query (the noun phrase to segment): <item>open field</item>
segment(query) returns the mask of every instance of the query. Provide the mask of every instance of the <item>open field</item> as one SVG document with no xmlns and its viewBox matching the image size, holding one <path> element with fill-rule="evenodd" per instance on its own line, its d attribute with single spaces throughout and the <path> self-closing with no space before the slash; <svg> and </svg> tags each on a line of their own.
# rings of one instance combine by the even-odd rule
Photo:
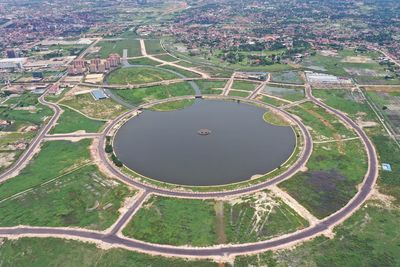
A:
<svg viewBox="0 0 400 267">
<path fill-rule="evenodd" d="M 155 66 L 160 64 L 160 63 L 149 58 L 145 57 L 142 58 L 133 59 L 129 59 L 128 62 L 128 63 L 134 65 L 146 65 Z"/>
<path fill-rule="evenodd" d="M 0 131 L 0 171 L 11 165 L 22 153 L 26 147 L 30 142 L 33 138 L 35 136 L 35 132 L 10 132 Z"/>
<path fill-rule="evenodd" d="M 181 199 L 158 197 L 152 197 L 135 215 L 123 231 L 124 235 L 136 238 L 142 240 L 157 243 L 179 245 L 184 245 L 188 244 L 196 246 L 202 246 L 211 245 L 216 243 L 216 235 L 214 226 L 215 220 L 215 215 L 212 201 Z"/>
<path fill-rule="evenodd" d="M 39 126 L 43 123 L 45 119 L 50 117 L 54 113 L 51 109 L 43 105 L 38 102 L 38 96 L 33 94 L 25 93 L 20 96 L 11 98 L 7 100 L 5 104 L 9 106 L 5 107 L 0 107 L 0 120 L 8 120 L 12 122 L 11 124 L 3 129 L 3 131 L 15 131 L 19 130 L 23 127 L 35 125 L 35 126 Z"/>
<path fill-rule="evenodd" d="M 120 39 L 122 40 L 110 41 L 105 40 L 98 43 L 97 46 L 101 47 L 100 51 L 99 52 L 99 56 L 102 58 L 106 58 L 112 53 L 116 53 L 120 55 L 122 58 L 123 54 L 123 50 L 128 48 L 128 57 L 132 57 L 141 56 L 139 40 L 135 39 Z"/>
<path fill-rule="evenodd" d="M 117 267 L 132 266 L 148 266 L 150 262 L 152 266 L 177 267 L 185 267 L 187 266 L 200 267 L 218 266 L 216 263 L 205 261 L 188 261 L 181 259 L 151 256 L 121 249 L 113 249 L 105 250 L 98 248 L 95 244 L 91 244 L 82 242 L 50 238 L 43 239 L 41 238 L 23 238 L 18 240 L 5 240 L 0 249 L 0 254 L 2 259 L 2 263 L 6 266 L 56 266 L 73 267 L 80 266 L 84 267 L 93 266 L 106 267 L 113 266 Z"/>
<path fill-rule="evenodd" d="M 160 55 L 155 57 L 161 60 L 163 60 L 169 62 L 174 62 L 180 60 L 168 54 L 164 54 L 166 55 Z M 191 66 L 185 66 L 188 67 L 193 67 Z"/>
<path fill-rule="evenodd" d="M 323 55 L 323 53 L 318 53 L 305 59 L 303 62 L 304 67 L 317 71 L 321 71 L 338 76 L 352 77 L 360 84 L 399 84 L 400 80 L 396 78 L 394 79 L 390 79 L 386 78 L 387 74 L 385 67 L 379 64 L 378 60 L 379 54 L 375 52 L 357 53 L 353 50 L 345 49 L 336 53 L 336 55 L 332 56 Z"/>
<path fill-rule="evenodd" d="M 0 207 L 2 214 L 0 221 L 0 226 L 32 225 L 30 226 L 50 226 L 54 227 L 65 226 L 76 226 L 99 230 L 105 229 L 113 224 L 119 215 L 118 211 L 125 197 L 133 195 L 127 187 L 113 180 L 109 180 L 100 173 L 95 165 L 85 165 L 48 183 L 34 188 L 30 191 L 7 200 L 0 203 Z"/>
<path fill-rule="evenodd" d="M 178 76 L 162 69 L 158 69 L 142 67 L 132 67 L 128 68 L 121 68 L 111 72 L 107 77 L 107 82 L 110 84 L 139 84 L 155 82 L 165 80 L 169 80 L 173 79 L 178 78 Z"/>
<path fill-rule="evenodd" d="M 186 108 L 194 103 L 194 100 L 190 99 L 191 100 L 186 99 L 184 100 L 173 101 L 161 104 L 156 105 L 150 108 L 151 110 L 156 111 L 168 111 Z"/>
<path fill-rule="evenodd" d="M 148 39 L 144 40 L 146 48 L 147 53 L 150 54 L 156 54 L 165 53 L 161 46 L 160 41 L 159 39 Z"/>
<path fill-rule="evenodd" d="M 313 90 L 313 95 L 323 101 L 328 105 L 332 107 L 340 110 L 344 112 L 351 118 L 355 120 L 370 121 L 376 120 L 375 114 L 373 112 L 361 95 L 357 91 L 345 90 Z"/>
<path fill-rule="evenodd" d="M 258 84 L 258 83 L 247 81 L 235 80 L 232 85 L 232 89 L 244 90 L 249 91 L 253 91 L 256 87 Z"/>
<path fill-rule="evenodd" d="M 173 83 L 175 84 L 156 86 L 143 88 L 122 90 L 113 90 L 113 94 L 114 93 L 128 102 L 134 105 L 137 105 L 146 102 L 150 102 L 154 100 L 167 98 L 175 96 L 190 95 L 194 95 L 194 92 L 191 86 L 185 82 L 181 83 Z"/>
<path fill-rule="evenodd" d="M 122 106 L 115 102 L 110 98 L 96 101 L 90 94 L 80 94 L 82 95 L 69 96 L 62 99 L 61 104 L 66 105 L 75 109 L 90 117 L 100 119 L 106 119 L 104 120 L 112 119 L 116 117 L 126 111 L 126 108 Z"/>
<path fill-rule="evenodd" d="M 298 101 L 304 99 L 305 95 L 304 93 L 304 89 L 296 89 L 292 88 L 280 87 L 273 85 L 271 86 L 267 85 L 263 90 L 266 94 L 274 96 L 285 99 L 291 101 Z"/>
<path fill-rule="evenodd" d="M 5 182 L 0 184 L 0 201 L 15 194 L 39 185 L 66 173 L 79 166 L 81 166 L 89 161 L 89 152 L 88 147 L 90 143 L 90 140 L 83 140 L 78 142 L 60 141 L 56 141 L 46 142 L 42 144 L 41 151 L 31 161 L 28 166 L 21 171 L 19 175 Z"/>
<path fill-rule="evenodd" d="M 196 83 L 199 86 L 202 93 L 203 94 L 218 94 L 222 93 L 222 89 L 223 89 L 226 83 L 226 81 L 222 81 L 204 80 L 197 80 Z"/>
<path fill-rule="evenodd" d="M 82 130 L 89 133 L 92 132 L 97 132 L 101 129 L 105 122 L 90 119 L 77 112 L 65 107 L 63 107 L 64 112 L 61 115 L 56 125 L 52 130 L 51 133 L 57 134 L 64 133 L 69 133 L 78 131 Z"/>
<path fill-rule="evenodd" d="M 200 76 L 199 74 L 186 70 L 173 66 L 169 65 L 164 65 L 161 67 L 160 68 L 172 70 L 173 71 L 179 73 L 187 78 L 199 78 Z"/>
<path fill-rule="evenodd" d="M 268 192 L 263 191 L 252 195 L 233 200 L 224 204 L 224 217 L 226 230 L 226 234 L 228 243 L 238 243 L 253 242 L 270 238 L 300 229 L 308 226 L 308 222 L 301 217 L 281 200 L 272 195 Z"/>
<path fill-rule="evenodd" d="M 280 106 L 288 104 L 288 103 L 282 101 L 275 98 L 270 97 L 266 96 L 259 96 L 258 99 L 263 102 L 271 105 L 279 107 Z"/>
<path fill-rule="evenodd" d="M 292 71 L 285 71 L 283 72 L 276 72 L 272 74 L 272 82 L 284 83 L 297 84 L 302 84 L 304 83 L 300 76 L 298 72 Z"/>
<path fill-rule="evenodd" d="M 264 121 L 265 121 L 268 123 L 279 126 L 288 126 L 290 125 L 288 121 L 286 120 L 281 116 L 271 111 L 268 111 L 264 113 L 263 117 Z"/>
<path fill-rule="evenodd" d="M 375 92 L 367 91 L 368 98 L 372 100 L 380 111 L 383 116 L 388 124 L 392 127 L 396 134 L 400 134 L 400 92 Z"/>
<path fill-rule="evenodd" d="M 228 94 L 230 96 L 236 96 L 245 98 L 245 97 L 249 96 L 249 92 L 239 91 L 231 89 Z"/>
<path fill-rule="evenodd" d="M 336 211 L 345 205 L 354 195 L 357 191 L 356 186 L 362 182 L 365 173 L 367 169 L 367 159 L 360 140 L 350 140 L 343 142 L 340 146 L 337 142 L 318 144 L 314 144 L 314 150 L 307 164 L 307 171 L 296 175 L 290 179 L 280 184 L 280 186 L 318 218 L 322 218 Z"/>
<path fill-rule="evenodd" d="M 400 262 L 398 255 L 398 241 L 400 237 L 399 233 L 396 229 L 399 222 L 400 213 L 399 208 L 385 208 L 384 202 L 376 201 L 368 201 L 366 205 L 343 223 L 335 229 L 335 237 L 331 239 L 320 237 L 295 247 L 294 249 L 278 251 L 274 253 L 270 252 L 252 256 L 244 256 L 236 258 L 235 265 L 242 267 L 251 265 L 252 266 L 342 266 L 346 267 L 359 266 L 399 266 Z"/>
<path fill-rule="evenodd" d="M 313 137 L 313 141 L 317 141 L 338 140 L 342 139 L 355 137 L 355 133 L 347 128 L 344 124 L 340 122 L 338 118 L 312 103 L 304 103 L 300 105 L 292 108 L 291 107 L 290 112 L 300 117 L 305 124 L 310 127 L 310 131 Z"/>
</svg>

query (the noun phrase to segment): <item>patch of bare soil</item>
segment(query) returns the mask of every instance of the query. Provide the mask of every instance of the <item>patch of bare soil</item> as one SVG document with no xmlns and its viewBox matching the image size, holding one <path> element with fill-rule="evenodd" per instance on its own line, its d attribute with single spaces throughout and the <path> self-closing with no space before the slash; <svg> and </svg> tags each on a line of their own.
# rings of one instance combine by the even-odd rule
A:
<svg viewBox="0 0 400 267">
<path fill-rule="evenodd" d="M 216 226 L 217 240 L 218 244 L 225 244 L 227 240 L 226 234 L 225 233 L 224 214 L 224 206 L 223 201 L 219 200 L 215 202 L 214 209 L 216 213 Z"/>
</svg>

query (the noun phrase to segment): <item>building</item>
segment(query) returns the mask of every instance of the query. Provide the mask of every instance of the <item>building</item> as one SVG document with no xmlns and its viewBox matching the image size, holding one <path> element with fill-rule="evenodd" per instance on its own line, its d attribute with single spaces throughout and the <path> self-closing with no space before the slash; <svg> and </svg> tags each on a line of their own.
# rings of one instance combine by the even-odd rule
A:
<svg viewBox="0 0 400 267">
<path fill-rule="evenodd" d="M 92 90 L 91 93 L 92 97 L 97 101 L 98 100 L 107 99 L 108 97 L 104 92 L 102 89 L 95 89 L 97 90 Z"/>
<path fill-rule="evenodd" d="M 6 52 L 7 58 L 17 58 L 17 54 L 15 50 L 13 49 L 8 49 Z"/>
<path fill-rule="evenodd" d="M 60 88 L 59 84 L 54 84 L 49 88 L 48 93 L 51 94 L 57 94 L 59 92 Z"/>
<path fill-rule="evenodd" d="M 7 58 L 5 59 L 0 59 L 0 69 L 23 69 L 23 67 L 27 60 L 26 58 Z"/>
</svg>

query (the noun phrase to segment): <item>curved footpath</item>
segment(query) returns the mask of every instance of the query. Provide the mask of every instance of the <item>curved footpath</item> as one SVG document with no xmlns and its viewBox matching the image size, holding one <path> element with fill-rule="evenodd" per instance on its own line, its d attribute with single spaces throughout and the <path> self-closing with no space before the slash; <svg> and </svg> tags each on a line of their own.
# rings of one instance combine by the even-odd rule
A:
<svg viewBox="0 0 400 267">
<path fill-rule="evenodd" d="M 323 219 L 316 224 L 308 228 L 293 233 L 267 240 L 254 243 L 238 244 L 226 244 L 209 247 L 183 247 L 166 245 L 154 244 L 118 236 L 118 234 L 79 229 L 67 228 L 33 227 L 24 226 L 8 228 L 0 228 L 0 235 L 12 237 L 21 236 L 50 237 L 55 237 L 84 240 L 99 244 L 113 246 L 146 253 L 167 256 L 173 256 L 191 258 L 207 258 L 222 259 L 229 256 L 257 253 L 272 249 L 277 249 L 309 239 L 321 234 L 337 225 L 347 218 L 363 204 L 368 197 L 377 178 L 377 156 L 373 145 L 363 130 L 343 113 L 328 106 L 312 96 L 310 87 L 306 85 L 306 95 L 310 100 L 334 114 L 353 129 L 361 139 L 366 149 L 368 157 L 368 169 L 363 182 L 357 194 L 349 201 L 347 205 L 335 213 Z M 43 138 L 44 134 L 50 129 L 57 119 L 60 113 L 59 108 L 55 104 L 43 102 L 55 109 L 55 114 L 52 118 L 49 123 L 40 133 L 31 146 L 13 166 L 13 167 L 0 176 L 2 179 L 19 168 L 18 166 L 26 161 Z M 161 189 L 146 187 L 119 173 L 114 171 L 115 175 L 125 182 L 144 189 L 146 194 L 168 194 L 173 197 L 201 197 L 208 198 L 210 193 L 203 193 L 160 191 Z M 220 197 L 232 194 L 251 192 L 255 190 L 260 190 L 269 185 L 269 181 L 255 186 L 228 192 L 214 192 L 212 197 Z M 310 153 L 312 145 L 311 139 L 307 140 L 307 136 L 305 136 L 305 148 L 304 154 Z M 123 225 L 129 218 L 129 216 L 122 216 L 123 218 L 116 224 Z M 277 183 L 285 179 L 281 177 L 274 181 Z M 100 143 L 104 144 L 105 135 L 103 135 Z M 106 132 L 111 129 L 113 124 L 111 124 Z M 297 166 L 303 165 L 300 161 Z M 298 171 L 292 168 L 293 172 Z"/>
</svg>

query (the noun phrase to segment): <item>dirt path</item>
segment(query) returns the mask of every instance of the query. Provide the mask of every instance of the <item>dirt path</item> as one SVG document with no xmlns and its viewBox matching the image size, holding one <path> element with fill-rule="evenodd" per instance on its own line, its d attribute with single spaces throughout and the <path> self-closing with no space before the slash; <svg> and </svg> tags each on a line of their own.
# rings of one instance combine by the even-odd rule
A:
<svg viewBox="0 0 400 267">
<path fill-rule="evenodd" d="M 224 215 L 224 208 L 223 201 L 219 200 L 215 202 L 214 209 L 216 213 L 216 226 L 217 240 L 218 244 L 225 244 L 227 240 L 225 232 Z"/>
</svg>

